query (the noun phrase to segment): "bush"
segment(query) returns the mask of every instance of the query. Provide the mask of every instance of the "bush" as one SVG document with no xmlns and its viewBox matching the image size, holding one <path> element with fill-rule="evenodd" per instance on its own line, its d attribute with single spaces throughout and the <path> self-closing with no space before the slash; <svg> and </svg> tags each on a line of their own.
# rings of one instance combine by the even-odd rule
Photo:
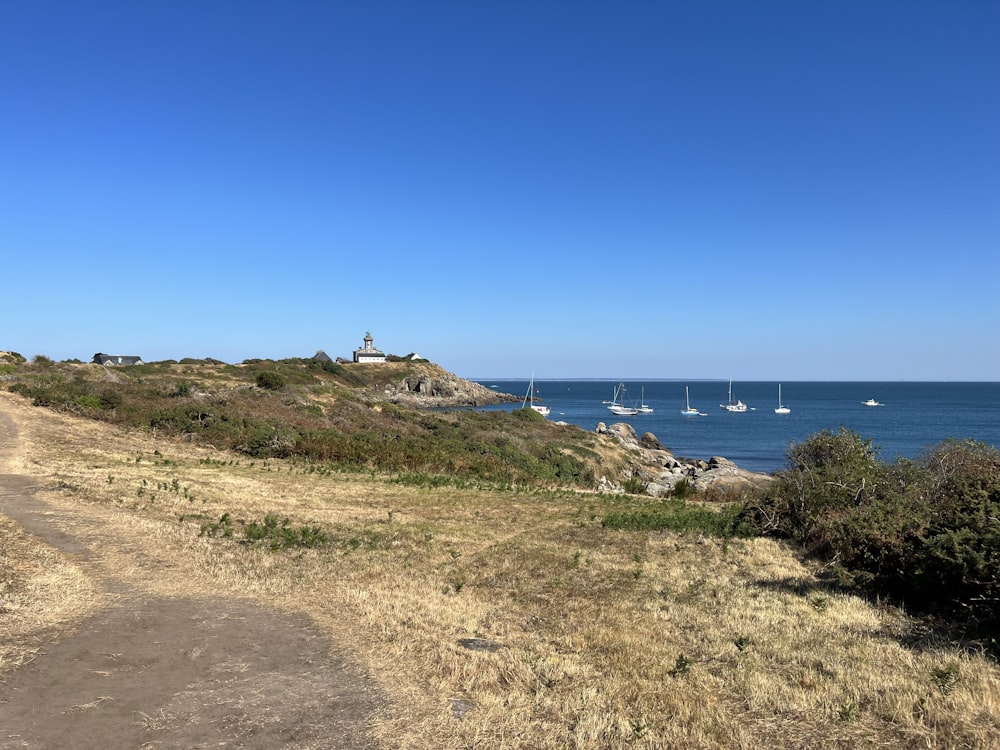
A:
<svg viewBox="0 0 1000 750">
<path fill-rule="evenodd" d="M 838 433 L 825 430 L 810 436 L 805 442 L 791 445 L 786 453 L 790 469 L 779 474 L 779 480 L 771 485 L 765 501 L 760 507 L 761 512 L 758 523 L 762 531 L 793 539 L 815 554 L 832 555 L 838 551 L 837 537 L 833 532 L 843 521 L 874 501 L 885 486 L 885 466 L 878 461 L 873 443 L 842 427 Z"/>
<path fill-rule="evenodd" d="M 525 407 L 523 408 L 517 409 L 512 412 L 515 418 L 529 422 L 544 423 L 547 421 L 543 415 L 529 407 Z"/>
<path fill-rule="evenodd" d="M 839 433 L 821 432 L 788 449 L 789 469 L 779 473 L 760 502 L 745 509 L 743 517 L 759 531 L 794 540 L 811 554 L 833 563 L 842 583 L 881 595 L 888 595 L 914 609 L 950 615 L 974 624 L 1000 624 L 1000 453 L 996 448 L 972 441 L 945 441 L 915 461 L 900 460 L 890 467 L 876 460 L 870 442 L 842 428 Z"/>
<path fill-rule="evenodd" d="M 278 390 L 282 388 L 286 385 L 286 380 L 280 373 L 273 371 L 263 371 L 256 374 L 256 385 L 261 388 L 269 390 Z"/>
</svg>

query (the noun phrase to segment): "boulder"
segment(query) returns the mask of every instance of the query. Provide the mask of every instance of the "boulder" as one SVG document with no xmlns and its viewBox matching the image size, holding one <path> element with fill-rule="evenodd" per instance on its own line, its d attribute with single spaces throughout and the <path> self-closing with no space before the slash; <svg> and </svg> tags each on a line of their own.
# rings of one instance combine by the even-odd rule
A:
<svg viewBox="0 0 1000 750">
<path fill-rule="evenodd" d="M 639 447 L 639 443 L 637 434 L 632 426 L 626 423 L 621 422 L 613 424 L 607 428 L 608 433 L 614 436 L 627 446 Z"/>
<path fill-rule="evenodd" d="M 606 493 L 621 494 L 623 491 L 621 485 L 610 480 L 605 476 L 601 476 L 597 488 L 598 492 Z"/>
<path fill-rule="evenodd" d="M 662 445 L 653 433 L 649 432 L 645 432 L 640 439 L 639 442 L 643 447 L 653 450 L 666 451 L 666 447 Z"/>
<path fill-rule="evenodd" d="M 648 456 L 651 461 L 660 465 L 666 468 L 676 463 L 672 454 L 665 450 L 658 450 L 654 449 L 648 451 Z"/>
</svg>

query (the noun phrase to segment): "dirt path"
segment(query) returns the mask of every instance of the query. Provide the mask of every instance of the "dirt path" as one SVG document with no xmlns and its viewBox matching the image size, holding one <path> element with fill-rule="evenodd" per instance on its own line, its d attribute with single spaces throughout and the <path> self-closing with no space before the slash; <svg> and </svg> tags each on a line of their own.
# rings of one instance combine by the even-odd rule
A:
<svg viewBox="0 0 1000 750">
<path fill-rule="evenodd" d="M 331 654 L 333 644 L 305 620 L 220 594 L 171 597 L 156 594 L 149 582 L 170 573 L 156 557 L 117 531 L 111 514 L 100 507 L 47 503 L 37 496 L 37 478 L 0 473 L 0 513 L 21 525 L 27 532 L 55 548 L 86 573 L 107 603 L 65 636 L 47 643 L 33 662 L 5 675 L 0 684 L 0 748 L 374 748 L 366 733 L 380 700 L 369 682 Z M 17 439 L 17 424 L 0 406 L 0 458 L 11 451 Z M 130 564 L 117 570 L 106 563 L 108 549 L 127 556 Z"/>
</svg>

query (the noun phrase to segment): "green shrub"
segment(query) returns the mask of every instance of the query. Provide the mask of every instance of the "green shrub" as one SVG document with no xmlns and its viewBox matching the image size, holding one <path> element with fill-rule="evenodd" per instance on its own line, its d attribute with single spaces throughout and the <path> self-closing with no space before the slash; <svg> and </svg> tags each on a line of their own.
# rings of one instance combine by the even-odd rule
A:
<svg viewBox="0 0 1000 750">
<path fill-rule="evenodd" d="M 257 386 L 269 390 L 278 390 L 282 388 L 286 385 L 286 380 L 281 374 L 275 371 L 268 370 L 260 372 L 256 375 L 255 381 Z"/>
<path fill-rule="evenodd" d="M 187 397 L 191 394 L 192 388 L 191 383 L 182 380 L 177 382 L 175 386 L 169 395 L 175 398 L 182 398 Z"/>
<path fill-rule="evenodd" d="M 640 476 L 631 476 L 624 480 L 622 484 L 622 489 L 625 493 L 635 495 L 645 495 L 647 488 L 647 483 Z"/>
<path fill-rule="evenodd" d="M 101 409 L 101 398 L 95 394 L 85 394 L 76 398 L 75 403 L 81 407 L 93 409 Z"/>
<path fill-rule="evenodd" d="M 593 479 L 593 472 L 587 468 L 583 461 L 564 451 L 560 445 L 548 445 L 543 448 L 539 458 L 546 470 L 554 480 L 558 480 L 564 483 L 591 483 Z M 642 492 L 646 491 L 643 483 Z"/>
<path fill-rule="evenodd" d="M 693 484 L 687 479 L 682 479 L 675 483 L 672 489 L 672 497 L 682 500 L 698 493 L 697 492 Z"/>
<path fill-rule="evenodd" d="M 822 432 L 789 449 L 789 469 L 779 473 L 760 502 L 746 507 L 743 518 L 758 530 L 796 541 L 810 553 L 832 563 L 841 583 L 899 600 L 914 609 L 942 613 L 976 625 L 1000 625 L 1000 450 L 974 441 L 946 441 L 914 461 L 901 459 L 891 466 L 877 462 L 869 441 L 843 429 L 838 433 Z"/>
<path fill-rule="evenodd" d="M 528 406 L 523 408 L 517 409 L 512 412 L 515 418 L 522 420 L 541 424 L 547 421 L 543 415 Z"/>
</svg>

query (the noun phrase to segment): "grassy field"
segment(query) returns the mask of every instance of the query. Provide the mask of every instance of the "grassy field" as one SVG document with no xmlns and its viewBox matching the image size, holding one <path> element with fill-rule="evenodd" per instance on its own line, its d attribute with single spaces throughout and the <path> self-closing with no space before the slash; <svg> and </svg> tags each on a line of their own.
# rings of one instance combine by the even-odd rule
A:
<svg viewBox="0 0 1000 750">
<path fill-rule="evenodd" d="M 660 748 L 665 747 L 994 747 L 1000 744 L 1000 669 L 977 651 L 942 639 L 920 622 L 895 609 L 823 588 L 812 571 L 781 543 L 760 539 L 719 539 L 657 531 L 610 531 L 601 524 L 602 515 L 656 503 L 649 499 L 577 491 L 465 489 L 407 485 L 376 473 L 322 471 L 291 459 L 256 459 L 37 408 L 6 392 L 0 398 L 19 426 L 18 447 L 5 472 L 35 475 L 46 485 L 45 500 L 114 513 L 131 546 L 162 559 L 194 591 L 246 597 L 309 616 L 375 678 L 392 703 L 374 731 L 384 747 Z M 2 670 L 14 669 L 55 632 L 69 628 L 100 603 L 71 563 L 5 523 L 0 525 Z"/>
</svg>

